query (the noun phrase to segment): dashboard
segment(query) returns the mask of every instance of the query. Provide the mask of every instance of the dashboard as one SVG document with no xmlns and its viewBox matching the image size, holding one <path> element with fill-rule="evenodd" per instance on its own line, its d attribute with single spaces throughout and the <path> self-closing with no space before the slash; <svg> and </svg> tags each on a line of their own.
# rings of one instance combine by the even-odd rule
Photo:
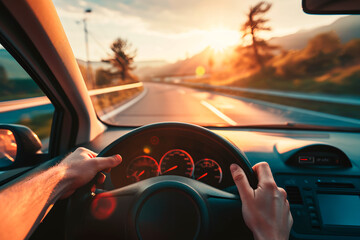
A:
<svg viewBox="0 0 360 240">
<path fill-rule="evenodd" d="M 251 165 L 264 161 L 268 162 L 272 170 L 277 185 L 286 189 L 294 222 L 290 239 L 359 239 L 360 233 L 359 211 L 360 201 L 360 153 L 358 149 L 360 145 L 360 133 L 295 130 L 282 130 L 232 129 L 226 128 L 211 130 L 219 135 L 231 141 L 235 146 L 244 151 Z M 164 175 L 178 175 L 198 180 L 222 190 L 237 194 L 229 169 L 230 164 L 235 161 L 226 151 L 213 145 L 210 140 L 203 141 L 180 134 L 173 136 L 165 133 L 164 135 L 149 135 L 139 141 L 126 144 L 112 153 L 120 153 L 123 158 L 123 163 L 112 171 L 106 183 L 107 187 L 115 189 L 149 178 Z M 114 140 L 128 132 L 127 130 L 111 129 L 86 146 L 98 152 Z"/>
<path fill-rule="evenodd" d="M 158 130 L 145 131 L 145 133 L 137 134 L 130 138 L 115 144 L 106 150 L 106 155 L 119 154 L 123 157 L 123 163 L 111 170 L 110 177 L 110 181 L 105 182 L 105 188 L 112 189 L 123 187 L 149 178 L 166 175 L 175 175 L 194 179 L 219 189 L 224 189 L 234 185 L 229 168 L 232 163 L 239 163 L 239 160 L 222 144 L 220 139 L 216 139 L 201 133 L 188 129 L 167 128 Z"/>
</svg>

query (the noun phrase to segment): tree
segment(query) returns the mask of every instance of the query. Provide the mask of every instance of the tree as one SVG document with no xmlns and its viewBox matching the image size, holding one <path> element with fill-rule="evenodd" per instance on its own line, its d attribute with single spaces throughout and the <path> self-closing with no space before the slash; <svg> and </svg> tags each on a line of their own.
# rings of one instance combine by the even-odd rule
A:
<svg viewBox="0 0 360 240">
<path fill-rule="evenodd" d="M 119 38 L 118 38 L 112 43 L 111 47 L 110 47 L 114 54 L 113 58 L 109 59 L 110 63 L 117 69 L 119 74 L 121 75 L 121 79 L 124 80 L 127 78 L 129 78 L 133 79 L 133 77 L 130 72 L 130 71 L 134 69 L 133 65 L 134 61 L 135 56 L 136 58 L 136 50 L 132 50 L 132 46 L 127 40 Z"/>
<path fill-rule="evenodd" d="M 96 70 L 95 78 L 96 84 L 97 86 L 102 87 L 111 85 L 113 79 L 113 75 L 109 70 L 102 68 L 100 68 Z"/>
<path fill-rule="evenodd" d="M 258 36 L 259 32 L 264 31 L 271 31 L 271 27 L 265 25 L 270 20 L 264 18 L 263 15 L 268 12 L 272 5 L 272 4 L 262 1 L 255 6 L 251 7 L 247 15 L 247 21 L 241 26 L 241 30 L 243 33 L 242 37 L 244 38 L 249 35 L 251 36 L 252 44 L 248 46 L 253 49 L 254 56 L 257 63 L 260 67 L 262 71 L 265 66 L 265 61 L 270 57 L 270 51 L 275 49 L 278 47 L 269 45 L 266 41 L 262 39 Z"/>
</svg>

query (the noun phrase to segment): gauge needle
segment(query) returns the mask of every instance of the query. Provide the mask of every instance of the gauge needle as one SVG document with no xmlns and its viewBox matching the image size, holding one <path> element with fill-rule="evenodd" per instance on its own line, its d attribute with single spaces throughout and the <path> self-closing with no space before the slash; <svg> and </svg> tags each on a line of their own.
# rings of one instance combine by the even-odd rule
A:
<svg viewBox="0 0 360 240">
<path fill-rule="evenodd" d="M 145 173 L 145 170 L 144 170 L 140 172 L 136 177 L 139 177 Z"/>
<path fill-rule="evenodd" d="M 202 175 L 195 180 L 199 180 L 203 178 L 209 174 L 207 173 L 206 173 Z"/>
<path fill-rule="evenodd" d="M 177 168 L 179 166 L 176 165 L 163 172 L 163 174 L 167 172 L 171 171 Z"/>
</svg>

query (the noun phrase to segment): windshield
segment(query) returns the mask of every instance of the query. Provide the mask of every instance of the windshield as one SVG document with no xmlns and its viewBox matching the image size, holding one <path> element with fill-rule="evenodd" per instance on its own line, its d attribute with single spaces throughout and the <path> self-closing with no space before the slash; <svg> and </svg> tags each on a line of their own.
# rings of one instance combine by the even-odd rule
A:
<svg viewBox="0 0 360 240">
<path fill-rule="evenodd" d="M 360 17 L 341 15 L 308 15 L 303 13 L 300 0 L 296 1 L 275 0 L 271 1 L 238 0 L 160 1 L 145 0 L 71 1 L 53 0 L 79 65 L 99 118 L 110 125 L 136 126 L 163 121 L 179 121 L 208 126 L 229 126 L 303 124 L 341 128 L 360 126 L 360 28 Z"/>
</svg>

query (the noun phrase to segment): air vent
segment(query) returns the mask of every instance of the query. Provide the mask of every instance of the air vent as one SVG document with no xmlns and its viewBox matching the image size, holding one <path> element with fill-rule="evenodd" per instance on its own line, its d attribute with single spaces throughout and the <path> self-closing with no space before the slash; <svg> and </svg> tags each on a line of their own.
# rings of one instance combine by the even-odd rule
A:
<svg viewBox="0 0 360 240">
<path fill-rule="evenodd" d="M 300 191 L 298 187 L 294 186 L 285 186 L 285 189 L 287 193 L 287 197 L 290 204 L 303 204 L 303 203 Z"/>
</svg>

